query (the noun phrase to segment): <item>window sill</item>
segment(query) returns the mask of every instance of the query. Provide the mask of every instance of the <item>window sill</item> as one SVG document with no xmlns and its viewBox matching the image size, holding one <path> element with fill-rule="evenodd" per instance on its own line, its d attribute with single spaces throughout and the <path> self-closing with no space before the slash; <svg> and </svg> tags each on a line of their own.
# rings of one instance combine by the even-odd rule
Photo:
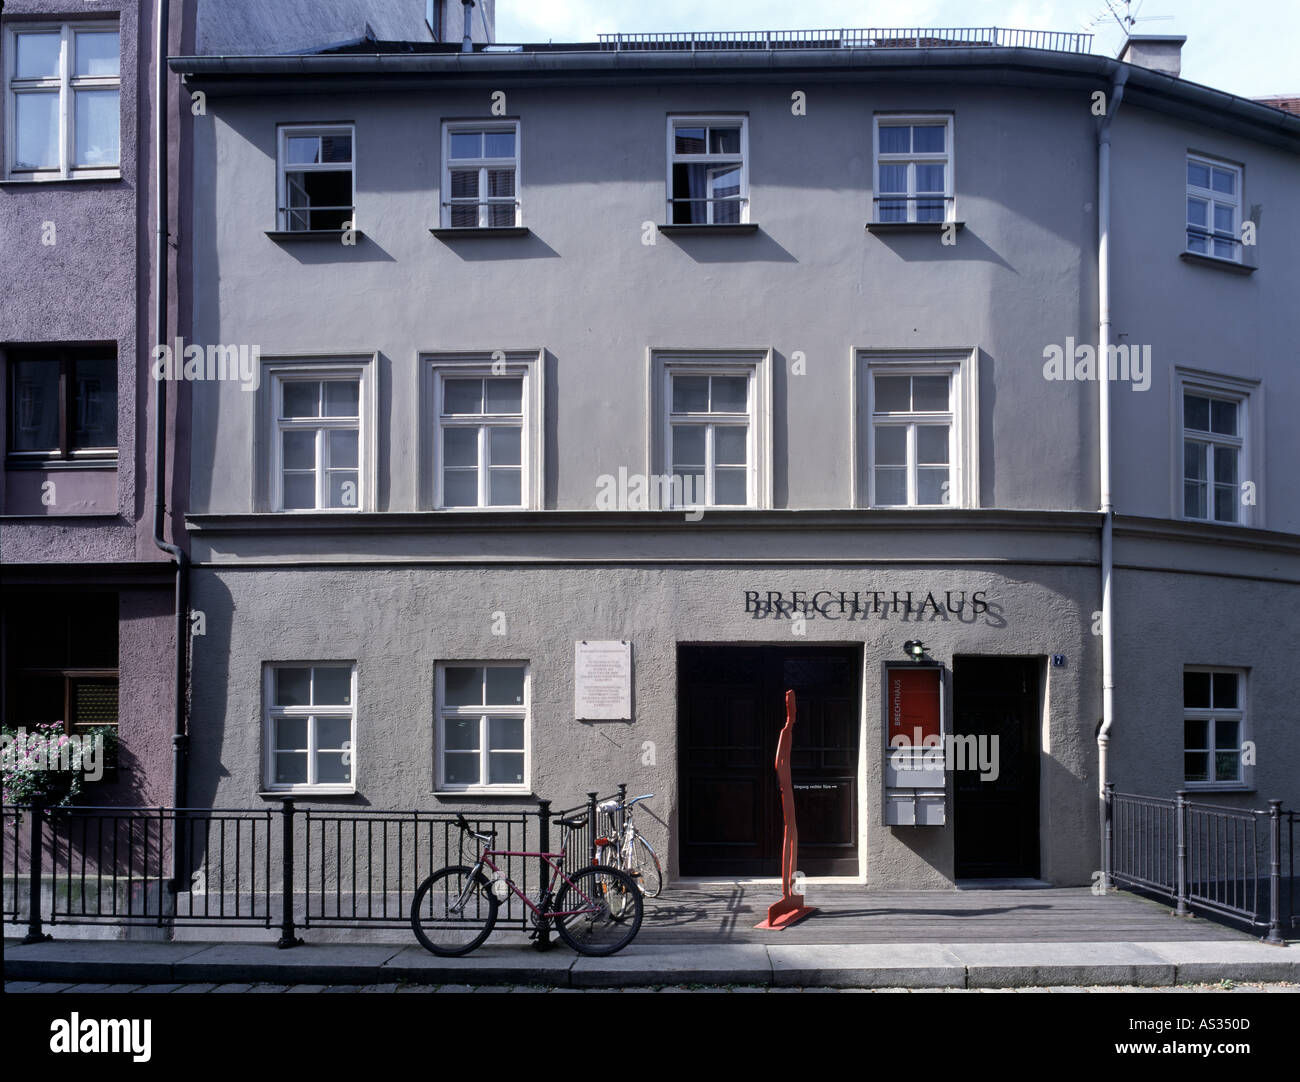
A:
<svg viewBox="0 0 1300 1082">
<path fill-rule="evenodd" d="M 435 789 L 432 794 L 441 799 L 463 797 L 500 796 L 517 797 L 532 797 L 533 793 L 531 787 L 489 787 L 480 786 L 461 789 L 445 790 Z"/>
<path fill-rule="evenodd" d="M 262 798 L 271 799 L 333 797 L 354 797 L 360 795 L 354 787 L 336 787 L 325 787 L 290 789 L 277 789 L 260 791 L 257 795 Z"/>
<path fill-rule="evenodd" d="M 1184 782 L 1183 788 L 1189 792 L 1202 793 L 1210 792 L 1219 793 L 1252 793 L 1257 791 L 1254 785 L 1237 782 Z"/>
<path fill-rule="evenodd" d="M 266 231 L 266 237 L 278 243 L 290 241 L 341 242 L 342 238 L 349 234 L 355 238 L 360 239 L 365 235 L 359 230 L 316 230 Z"/>
<path fill-rule="evenodd" d="M 497 226 L 495 227 L 443 227 L 433 228 L 429 230 L 432 235 L 441 240 L 464 239 L 485 239 L 529 236 L 531 230 L 527 227 L 517 226 L 511 227 Z"/>
<path fill-rule="evenodd" d="M 118 460 L 115 454 L 111 457 L 93 458 L 52 459 L 38 458 L 5 458 L 4 465 L 5 470 L 101 470 L 118 468 Z"/>
<path fill-rule="evenodd" d="M 1249 275 L 1254 273 L 1257 268 L 1234 260 L 1192 252 L 1185 251 L 1180 253 L 1180 259 L 1186 263 L 1213 268 L 1241 275 Z"/>
<path fill-rule="evenodd" d="M 757 223 L 748 222 L 746 223 L 718 224 L 660 224 L 656 227 L 661 234 L 672 236 L 705 235 L 737 235 L 757 233 L 759 227 Z"/>
<path fill-rule="evenodd" d="M 937 234 L 945 231 L 950 227 L 960 232 L 964 227 L 964 221 L 943 222 L 866 222 L 866 230 L 874 234 L 889 234 L 912 233 Z"/>
<path fill-rule="evenodd" d="M 122 176 L 120 172 L 94 176 L 71 176 L 19 177 L 11 176 L 0 179 L 0 187 L 25 187 L 34 185 L 53 184 L 71 184 L 122 183 Z"/>
</svg>

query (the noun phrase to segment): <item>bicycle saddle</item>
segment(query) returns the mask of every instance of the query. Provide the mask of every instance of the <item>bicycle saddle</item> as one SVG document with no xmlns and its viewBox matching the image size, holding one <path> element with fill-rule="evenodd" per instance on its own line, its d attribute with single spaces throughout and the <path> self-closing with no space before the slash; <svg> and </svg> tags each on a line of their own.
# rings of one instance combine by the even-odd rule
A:
<svg viewBox="0 0 1300 1082">
<path fill-rule="evenodd" d="M 587 820 L 586 815 L 581 815 L 567 818 L 561 818 L 557 819 L 558 824 L 572 829 L 580 828 L 586 825 Z"/>
</svg>

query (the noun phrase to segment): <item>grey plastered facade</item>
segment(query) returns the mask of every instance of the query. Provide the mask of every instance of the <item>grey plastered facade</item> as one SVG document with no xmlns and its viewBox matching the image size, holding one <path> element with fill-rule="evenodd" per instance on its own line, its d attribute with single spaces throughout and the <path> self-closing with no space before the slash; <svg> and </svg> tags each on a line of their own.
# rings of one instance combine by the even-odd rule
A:
<svg viewBox="0 0 1300 1082">
<path fill-rule="evenodd" d="M 194 341 L 257 344 L 265 362 L 348 358 L 365 367 L 373 389 L 368 500 L 349 513 L 276 514 L 258 496 L 271 454 L 258 394 L 232 382 L 195 382 L 192 436 L 193 603 L 208 619 L 194 652 L 192 790 L 217 807 L 267 800 L 264 668 L 275 661 L 356 664 L 356 795 L 328 798 L 342 806 L 467 808 L 492 797 L 435 793 L 435 668 L 440 662 L 526 661 L 531 691 L 528 782 L 534 794 L 563 802 L 619 783 L 658 794 L 648 829 L 673 876 L 683 874 L 688 709 L 681 681 L 684 651 L 704 645 L 851 646 L 857 650 L 852 874 L 874 886 L 944 886 L 956 878 L 961 825 L 949 776 L 942 827 L 884 824 L 882 665 L 904 661 L 903 641 L 920 638 L 944 671 L 945 708 L 952 711 L 960 658 L 1024 658 L 1033 676 L 1037 821 L 1033 873 L 1055 884 L 1087 883 L 1098 862 L 1096 729 L 1101 715 L 1097 383 L 1043 379 L 1045 346 L 1097 340 L 1096 147 L 1090 92 L 1108 87 L 1113 61 L 1024 50 L 900 50 L 690 58 L 539 51 L 506 56 L 334 57 L 279 63 L 248 58 L 172 61 L 209 98 L 209 118 L 194 128 Z M 1295 295 L 1300 216 L 1283 193 L 1297 181 L 1300 132 L 1289 119 L 1226 97 L 1213 108 L 1171 79 L 1137 70 L 1114 127 L 1113 328 L 1153 350 L 1151 389 L 1115 385 L 1117 705 L 1109 776 L 1124 790 L 1167 795 L 1183 784 L 1183 669 L 1197 664 L 1246 670 L 1250 735 L 1260 750 L 1251 783 L 1215 795 L 1247 805 L 1300 797 L 1292 651 L 1300 608 L 1300 498 L 1289 415 L 1300 401 Z M 753 355 L 766 393 L 751 422 L 765 435 L 754 508 L 703 513 L 599 509 L 602 477 L 663 473 L 653 375 L 665 356 Z M 498 350 L 541 358 L 541 475 L 537 505 L 518 512 L 434 510 L 425 366 L 444 353 L 489 358 Z M 966 493 L 955 507 L 887 511 L 866 507 L 862 393 L 872 359 L 964 357 Z M 1175 367 L 1256 382 L 1252 464 L 1264 464 L 1250 526 L 1192 524 L 1175 512 Z M 915 113 L 953 116 L 957 243 L 930 232 L 871 232 L 874 116 Z M 490 118 L 495 90 L 520 128 L 521 236 L 438 237 L 443 120 Z M 664 232 L 667 118 L 681 113 L 747 119 L 750 232 Z M 277 124 L 354 124 L 357 244 L 274 239 Z M 1244 164 L 1246 208 L 1265 207 L 1253 274 L 1182 261 L 1185 161 L 1190 150 Z M 573 718 L 574 642 L 632 641 L 633 721 L 583 723 Z M 746 611 L 746 591 L 962 595 L 962 612 L 783 615 Z"/>
</svg>

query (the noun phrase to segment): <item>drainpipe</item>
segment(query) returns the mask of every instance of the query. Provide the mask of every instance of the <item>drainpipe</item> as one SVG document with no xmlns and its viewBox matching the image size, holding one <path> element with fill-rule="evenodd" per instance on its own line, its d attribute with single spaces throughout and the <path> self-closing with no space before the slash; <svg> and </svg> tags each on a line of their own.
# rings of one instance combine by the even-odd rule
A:
<svg viewBox="0 0 1300 1082">
<path fill-rule="evenodd" d="M 183 808 L 185 800 L 187 648 L 188 634 L 188 560 L 184 550 L 164 538 L 166 474 L 167 382 L 166 377 L 153 379 L 157 389 L 154 457 L 155 479 L 153 524 L 153 542 L 175 560 L 175 687 L 173 749 L 173 809 Z M 168 278 L 168 221 L 167 58 L 169 0 L 157 0 L 156 14 L 154 132 L 156 217 L 153 286 L 155 302 L 155 346 L 167 346 Z M 178 852 L 180 837 L 177 821 L 173 818 L 173 840 L 171 848 L 171 891 L 178 890 L 178 875 L 181 865 Z"/>
<path fill-rule="evenodd" d="M 473 52 L 472 29 L 472 9 L 476 0 L 462 0 L 463 8 L 463 29 L 462 52 Z"/>
<path fill-rule="evenodd" d="M 1098 266 L 1099 464 L 1100 510 L 1103 515 L 1101 553 L 1103 704 L 1102 723 L 1098 731 L 1099 795 L 1104 799 L 1107 780 L 1109 734 L 1114 718 L 1113 626 L 1113 510 L 1111 476 L 1110 380 L 1108 366 L 1111 329 L 1109 261 L 1111 123 L 1120 106 L 1128 73 L 1127 65 L 1119 64 L 1112 82 L 1106 114 L 1097 125 L 1098 157 Z M 1104 888 L 1110 886 L 1109 854 L 1105 851 L 1104 826 L 1102 836 L 1102 880 Z"/>
</svg>

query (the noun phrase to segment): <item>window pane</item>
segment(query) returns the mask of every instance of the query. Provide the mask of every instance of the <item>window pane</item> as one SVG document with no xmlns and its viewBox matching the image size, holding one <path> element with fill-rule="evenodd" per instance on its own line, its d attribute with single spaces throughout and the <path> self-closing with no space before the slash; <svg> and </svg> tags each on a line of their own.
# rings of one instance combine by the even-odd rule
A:
<svg viewBox="0 0 1300 1082">
<path fill-rule="evenodd" d="M 1203 672 L 1184 672 L 1184 707 L 1188 709 L 1208 709 L 1210 705 L 1210 674 Z"/>
<path fill-rule="evenodd" d="M 488 189 L 487 194 L 492 197 L 506 198 L 515 196 L 515 175 L 513 169 L 490 169 L 487 174 L 488 180 Z"/>
<path fill-rule="evenodd" d="M 1238 453 L 1236 449 L 1230 447 L 1216 446 L 1213 457 L 1214 465 L 1214 479 L 1216 483 L 1231 485 L 1235 487 L 1237 482 L 1237 467 Z"/>
<path fill-rule="evenodd" d="M 478 784 L 480 779 L 479 764 L 480 762 L 478 752 L 469 752 L 449 753 L 444 756 L 444 770 L 445 780 L 448 784 L 463 785 L 471 785 Z"/>
<path fill-rule="evenodd" d="M 913 151 L 919 153 L 943 153 L 945 149 L 945 125 L 924 125 L 912 127 L 913 139 Z"/>
<path fill-rule="evenodd" d="M 316 483 L 316 474 L 285 474 L 283 478 L 283 506 L 285 510 L 313 509 L 317 506 Z"/>
<path fill-rule="evenodd" d="M 480 723 L 478 718 L 455 718 L 446 720 L 444 724 L 445 745 L 448 749 L 457 750 L 477 750 L 479 746 Z"/>
<path fill-rule="evenodd" d="M 912 380 L 913 400 L 912 408 L 916 411 L 947 411 L 949 407 L 949 378 L 945 376 L 916 376 Z"/>
<path fill-rule="evenodd" d="M 1185 781 L 1210 781 L 1208 774 L 1208 752 L 1186 752 L 1184 756 L 1185 770 Z"/>
<path fill-rule="evenodd" d="M 20 169 L 57 168 L 59 164 L 58 138 L 59 124 L 59 96 L 57 92 L 23 92 L 15 95 L 16 127 L 15 167 Z"/>
<path fill-rule="evenodd" d="M 1239 723 L 1232 720 L 1217 720 L 1215 726 L 1215 747 L 1219 750 L 1235 751 L 1238 747 L 1238 733 Z"/>
<path fill-rule="evenodd" d="M 479 193 L 478 185 L 479 177 L 478 169 L 472 170 L 452 170 L 450 176 L 450 194 L 452 199 L 476 199 Z"/>
<path fill-rule="evenodd" d="M 295 752 L 293 753 L 277 753 L 275 757 L 276 771 L 275 781 L 279 784 L 305 784 L 307 780 L 307 752 Z"/>
<path fill-rule="evenodd" d="M 319 417 L 319 401 L 320 385 L 318 381 L 301 381 L 293 380 L 283 382 L 282 409 L 282 416 L 288 418 Z"/>
<path fill-rule="evenodd" d="M 1238 689 L 1238 675 L 1233 673 L 1214 673 L 1212 685 L 1213 695 L 1213 708 L 1218 709 L 1234 709 L 1239 706 Z"/>
<path fill-rule="evenodd" d="M 1203 164 L 1189 161 L 1187 167 L 1187 177 L 1189 185 L 1208 189 L 1210 185 L 1209 167 Z"/>
<path fill-rule="evenodd" d="M 27 78 L 58 77 L 59 68 L 61 45 L 61 36 L 59 32 L 25 32 L 16 35 L 17 56 L 16 61 L 16 78 Z"/>
<path fill-rule="evenodd" d="M 747 464 L 747 445 L 748 429 L 740 426 L 719 426 L 714 428 L 714 462 L 721 465 L 736 465 L 743 466 Z"/>
<path fill-rule="evenodd" d="M 702 154 L 705 150 L 705 129 L 701 127 L 675 127 L 675 154 Z"/>
<path fill-rule="evenodd" d="M 444 673 L 445 695 L 444 703 L 449 706 L 483 705 L 483 668 L 479 666 L 455 666 L 446 668 Z"/>
<path fill-rule="evenodd" d="M 521 666 L 489 666 L 486 670 L 486 704 L 498 706 L 509 705 L 518 705 L 523 703 L 525 667 Z M 511 745 L 496 745 L 499 746 L 522 747 L 522 743 Z"/>
<path fill-rule="evenodd" d="M 1188 197 L 1187 202 L 1187 220 L 1189 224 L 1201 226 L 1208 226 L 1208 202 L 1202 199 Z"/>
<path fill-rule="evenodd" d="M 474 507 L 479 505 L 478 486 L 478 475 L 476 470 L 446 469 L 443 475 L 443 504 L 447 507 Z"/>
<path fill-rule="evenodd" d="M 511 131 L 485 132 L 485 158 L 513 158 L 515 154 L 515 133 Z"/>
<path fill-rule="evenodd" d="M 119 164 L 119 90 L 75 90 L 75 153 L 74 164 L 78 166 L 105 166 Z"/>
<path fill-rule="evenodd" d="M 907 166 L 900 164 L 881 164 L 880 169 L 879 194 L 906 193 L 907 189 Z"/>
<path fill-rule="evenodd" d="M 71 446 L 72 450 L 115 447 L 117 440 L 117 375 L 115 359 L 78 359 L 74 365 L 74 408 Z"/>
<path fill-rule="evenodd" d="M 328 463 L 331 469 L 357 469 L 359 465 L 358 456 L 358 432 L 354 430 L 333 430 L 328 433 L 329 447 L 329 457 Z"/>
<path fill-rule="evenodd" d="M 1202 431 L 1209 431 L 1210 407 L 1209 399 L 1199 395 L 1184 394 L 1184 424 L 1186 428 Z"/>
<path fill-rule="evenodd" d="M 1216 485 L 1214 490 L 1215 512 L 1215 520 L 1223 522 L 1237 522 L 1237 490 L 1235 485 L 1231 486 Z"/>
<path fill-rule="evenodd" d="M 522 505 L 522 470 L 517 467 L 494 467 L 489 470 L 489 492 L 488 501 L 491 506 L 514 507 Z"/>
<path fill-rule="evenodd" d="M 489 783 L 494 784 L 521 784 L 523 780 L 523 753 L 492 753 L 489 757 Z"/>
<path fill-rule="evenodd" d="M 1187 236 L 1187 247 L 1189 251 L 1196 252 L 1204 254 L 1208 252 L 1208 244 L 1207 240 L 1204 236 L 1188 233 Z"/>
<path fill-rule="evenodd" d="M 286 431 L 282 433 L 283 465 L 286 470 L 315 469 L 315 455 L 316 435 L 315 431 Z"/>
<path fill-rule="evenodd" d="M 117 678 L 92 678 L 82 677 L 69 680 L 70 688 L 69 721 L 76 730 L 98 725 L 114 725 L 118 724 L 119 686 Z"/>
<path fill-rule="evenodd" d="M 923 464 L 947 464 L 949 448 L 949 426 L 931 425 L 918 425 L 916 429 L 917 449 L 917 462 Z"/>
<path fill-rule="evenodd" d="M 1239 765 L 1240 761 L 1237 752 L 1216 752 L 1215 759 L 1216 781 L 1235 781 L 1239 779 Z"/>
<path fill-rule="evenodd" d="M 897 467 L 876 467 L 875 472 L 875 502 L 880 505 L 907 505 L 907 490 L 906 469 Z"/>
<path fill-rule="evenodd" d="M 1216 203 L 1214 209 L 1214 226 L 1217 231 L 1229 233 L 1235 233 L 1235 208 Z"/>
<path fill-rule="evenodd" d="M 320 140 L 318 136 L 288 136 L 286 140 L 287 164 L 308 164 L 320 162 Z"/>
<path fill-rule="evenodd" d="M 691 376 L 677 375 L 672 378 L 672 411 L 676 413 L 702 413 L 708 411 L 709 397 L 709 378 L 702 376 Z"/>
<path fill-rule="evenodd" d="M 305 750 L 307 746 L 308 722 L 306 718 L 276 719 L 276 750 Z"/>
<path fill-rule="evenodd" d="M 878 413 L 907 412 L 910 408 L 910 378 L 905 376 L 876 376 L 874 383 L 874 411 Z"/>
<path fill-rule="evenodd" d="M 351 668 L 333 667 L 318 667 L 314 669 L 313 705 L 346 705 L 350 703 L 351 687 Z M 331 746 L 326 743 L 320 746 Z"/>
<path fill-rule="evenodd" d="M 1207 478 L 1207 461 L 1208 445 L 1190 440 L 1184 442 L 1184 479 L 1202 481 Z"/>
<path fill-rule="evenodd" d="M 290 228 L 320 230 L 342 229 L 352 215 L 352 174 L 350 169 L 286 173 L 286 185 L 289 207 L 302 209 L 290 216 Z"/>
<path fill-rule="evenodd" d="M 710 406 L 711 412 L 743 413 L 747 411 L 748 401 L 747 395 L 748 385 L 747 377 L 711 377 L 712 393 Z"/>
<path fill-rule="evenodd" d="M 910 142 L 911 128 L 907 126 L 888 126 L 882 125 L 879 129 L 879 149 L 881 153 L 907 153 L 910 149 Z"/>
<path fill-rule="evenodd" d="M 942 193 L 945 189 L 945 166 L 941 164 L 931 164 L 917 163 L 916 168 L 916 192 L 921 193 Z"/>
<path fill-rule="evenodd" d="M 522 407 L 522 378 L 499 378 L 486 379 L 486 401 L 485 412 L 496 414 L 520 414 Z"/>
<path fill-rule="evenodd" d="M 941 505 L 949 502 L 948 492 L 946 486 L 948 479 L 948 468 L 918 468 L 917 473 L 917 503 L 924 505 Z"/>
<path fill-rule="evenodd" d="M 324 383 L 325 417 L 359 417 L 359 380 L 331 380 Z"/>
<path fill-rule="evenodd" d="M 320 161 L 326 163 L 352 163 L 352 143 L 351 136 L 347 134 L 341 135 L 329 135 L 320 137 Z"/>
<path fill-rule="evenodd" d="M 517 224 L 516 209 L 513 204 L 491 204 L 488 209 L 489 225 L 493 227 L 510 227 Z"/>
<path fill-rule="evenodd" d="M 353 471 L 331 471 L 328 476 L 329 508 L 354 508 L 359 506 L 359 481 L 358 474 Z"/>
<path fill-rule="evenodd" d="M 454 159 L 473 159 L 482 157 L 482 132 L 451 132 L 450 137 L 450 157 Z"/>
<path fill-rule="evenodd" d="M 1215 399 L 1210 401 L 1210 430 L 1216 433 L 1237 436 L 1237 403 L 1228 401 Z"/>
<path fill-rule="evenodd" d="M 1234 242 L 1220 239 L 1215 239 L 1214 244 L 1214 253 L 1217 257 L 1231 259 L 1235 259 L 1235 246 Z"/>
<path fill-rule="evenodd" d="M 334 750 L 341 749 L 351 740 L 351 722 L 349 718 L 317 717 L 316 723 L 317 729 L 317 749 Z"/>
<path fill-rule="evenodd" d="M 905 199 L 883 199 L 878 202 L 878 220 L 882 222 L 901 222 L 907 220 L 907 205 Z"/>
<path fill-rule="evenodd" d="M 1212 170 L 1212 186 L 1214 191 L 1229 194 L 1235 193 L 1236 185 L 1236 178 L 1233 172 L 1216 168 Z"/>
<path fill-rule="evenodd" d="M 671 459 L 674 472 L 680 472 L 683 468 L 704 466 L 706 459 L 706 426 L 698 425 L 674 425 L 672 429 L 672 450 Z"/>
<path fill-rule="evenodd" d="M 445 467 L 474 468 L 478 466 L 478 428 L 448 427 L 443 429 L 443 462 Z"/>
<path fill-rule="evenodd" d="M 1188 750 L 1202 750 L 1208 748 L 1207 737 L 1208 723 L 1205 719 L 1189 719 L 1184 721 L 1184 747 Z"/>
<path fill-rule="evenodd" d="M 493 717 L 489 719 L 489 750 L 495 751 L 502 750 L 522 750 L 524 746 L 524 723 L 522 719 Z"/>
<path fill-rule="evenodd" d="M 489 456 L 491 464 L 495 466 L 521 466 L 521 428 L 512 426 L 495 426 L 489 429 Z"/>
<path fill-rule="evenodd" d="M 119 36 L 117 32 L 96 31 L 88 32 L 79 31 L 74 33 L 74 73 L 78 76 L 117 76 L 119 72 Z"/>
<path fill-rule="evenodd" d="M 279 668 L 275 670 L 275 704 L 282 706 L 308 705 L 310 701 L 310 669 L 305 667 Z M 305 734 L 304 742 L 301 746 L 305 747 Z"/>
<path fill-rule="evenodd" d="M 443 413 L 448 415 L 465 414 L 477 414 L 482 412 L 483 379 L 447 378 L 443 384 Z"/>
<path fill-rule="evenodd" d="M 316 766 L 317 772 L 316 781 L 321 784 L 346 784 L 351 782 L 351 756 L 346 753 L 335 752 L 333 753 L 318 753 L 316 760 Z"/>
<path fill-rule="evenodd" d="M 1208 518 L 1207 506 L 1208 494 L 1207 487 L 1204 483 L 1188 482 L 1184 486 L 1184 513 L 1187 517 L 1203 519 Z"/>
<path fill-rule="evenodd" d="M 716 468 L 714 475 L 714 503 L 718 505 L 741 506 L 747 504 L 747 472 L 744 468 Z"/>
<path fill-rule="evenodd" d="M 18 451 L 46 450 L 57 451 L 59 443 L 58 391 L 59 383 L 59 363 L 48 360 L 12 360 L 14 397 L 10 417 L 12 446 Z"/>
<path fill-rule="evenodd" d="M 905 427 L 889 425 L 891 426 L 876 426 L 875 431 L 875 464 L 885 466 L 905 466 L 907 461 L 906 455 L 907 431 Z"/>
<path fill-rule="evenodd" d="M 738 155 L 740 151 L 740 126 L 733 127 L 711 127 L 709 136 L 710 142 L 710 153 L 717 154 Z"/>
</svg>

